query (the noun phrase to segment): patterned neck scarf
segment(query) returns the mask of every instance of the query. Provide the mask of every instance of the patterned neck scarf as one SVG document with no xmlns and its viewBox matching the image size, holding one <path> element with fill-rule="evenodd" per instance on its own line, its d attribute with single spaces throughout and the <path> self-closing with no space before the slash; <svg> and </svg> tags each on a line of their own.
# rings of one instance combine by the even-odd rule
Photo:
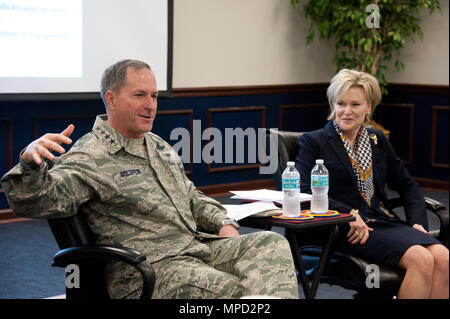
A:
<svg viewBox="0 0 450 319">
<path fill-rule="evenodd" d="M 351 147 L 337 124 L 333 120 L 333 124 L 342 141 L 352 165 L 353 171 L 356 177 L 359 192 L 370 207 L 371 205 L 371 201 L 374 194 L 374 189 L 372 169 L 372 153 L 369 135 L 365 128 L 361 127 L 355 140 L 355 143 L 353 149 Z"/>
</svg>

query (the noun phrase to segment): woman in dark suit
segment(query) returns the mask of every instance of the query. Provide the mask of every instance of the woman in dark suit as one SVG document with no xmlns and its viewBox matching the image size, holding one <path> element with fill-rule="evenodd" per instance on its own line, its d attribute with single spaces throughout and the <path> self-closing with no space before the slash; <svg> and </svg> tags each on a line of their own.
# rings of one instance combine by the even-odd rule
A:
<svg viewBox="0 0 450 319">
<path fill-rule="evenodd" d="M 329 208 L 357 216 L 355 221 L 350 223 L 345 232 L 341 232 L 341 236 L 337 245 L 338 249 L 373 261 L 385 263 L 405 269 L 406 273 L 398 294 L 398 298 L 449 298 L 449 250 L 436 239 L 428 234 L 426 210 L 422 192 L 417 183 L 413 181 L 389 142 L 380 131 L 366 126 L 374 109 L 381 102 L 381 93 L 378 82 L 374 77 L 367 73 L 344 69 L 334 76 L 327 91 L 330 107 L 329 121 L 325 127 L 316 131 L 303 134 L 300 140 L 300 150 L 296 160 L 296 166 L 301 176 L 301 192 L 311 193 L 310 182 L 310 175 L 316 159 L 322 159 L 329 172 Z M 388 211 L 384 188 L 386 183 L 392 189 L 398 192 L 404 204 L 407 223 L 403 222 Z"/>
</svg>

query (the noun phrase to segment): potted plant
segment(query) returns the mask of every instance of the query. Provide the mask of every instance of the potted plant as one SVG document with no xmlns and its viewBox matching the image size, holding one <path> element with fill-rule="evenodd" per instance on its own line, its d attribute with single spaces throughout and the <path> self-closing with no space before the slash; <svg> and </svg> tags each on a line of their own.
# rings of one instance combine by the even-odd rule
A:
<svg viewBox="0 0 450 319">
<path fill-rule="evenodd" d="M 384 71 L 388 69 L 388 62 L 395 58 L 394 67 L 399 72 L 405 65 L 400 59 L 400 51 L 404 46 L 407 39 L 414 41 L 416 36 L 422 39 L 423 35 L 420 25 L 420 16 L 426 8 L 430 14 L 437 10 L 441 12 L 439 0 L 350 0 L 346 1 L 336 0 L 310 0 L 304 2 L 305 15 L 309 19 L 310 23 L 306 39 L 307 45 L 313 40 L 317 30 L 320 38 L 329 38 L 333 36 L 336 40 L 335 55 L 332 63 L 336 65 L 337 70 L 344 68 L 349 68 L 371 73 L 379 80 L 383 93 L 387 94 Z M 297 8 L 300 0 L 290 0 L 293 7 Z"/>
</svg>

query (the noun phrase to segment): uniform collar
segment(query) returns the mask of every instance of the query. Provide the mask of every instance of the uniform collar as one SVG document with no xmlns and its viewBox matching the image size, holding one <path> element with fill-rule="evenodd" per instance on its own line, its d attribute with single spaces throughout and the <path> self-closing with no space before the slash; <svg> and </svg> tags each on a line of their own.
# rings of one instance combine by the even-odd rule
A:
<svg viewBox="0 0 450 319">
<path fill-rule="evenodd" d="M 141 157 L 146 157 L 145 155 L 141 154 L 135 150 L 135 146 L 134 141 L 125 137 L 118 132 L 110 126 L 107 122 L 108 116 L 105 114 L 96 117 L 96 119 L 93 128 L 93 132 L 96 136 L 102 143 L 110 154 L 114 154 L 123 148 L 129 153 Z"/>
<path fill-rule="evenodd" d="M 110 154 L 113 154 L 120 150 L 124 145 L 124 137 L 110 126 L 107 123 L 107 115 L 103 114 L 96 117 L 96 119 L 93 128 L 93 132 L 96 137 L 100 140 Z"/>
</svg>

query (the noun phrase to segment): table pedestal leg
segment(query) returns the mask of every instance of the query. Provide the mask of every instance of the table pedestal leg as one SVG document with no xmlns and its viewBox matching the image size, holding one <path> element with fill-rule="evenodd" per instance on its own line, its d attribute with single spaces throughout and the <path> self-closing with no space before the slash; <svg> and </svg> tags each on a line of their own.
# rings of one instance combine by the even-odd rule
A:
<svg viewBox="0 0 450 319">
<path fill-rule="evenodd" d="M 286 229 L 286 236 L 289 242 L 291 250 L 293 255 L 294 261 L 295 266 L 299 273 L 299 279 L 303 289 L 306 299 L 313 299 L 315 298 L 320 281 L 320 278 L 331 256 L 330 254 L 333 250 L 335 241 L 337 240 L 339 229 L 337 225 L 333 225 L 331 229 L 326 243 L 322 250 L 319 261 L 318 265 L 314 271 L 313 278 L 311 285 L 307 278 L 306 273 L 305 267 L 300 252 L 300 247 L 298 243 L 296 235 L 296 231 L 291 229 Z"/>
</svg>

